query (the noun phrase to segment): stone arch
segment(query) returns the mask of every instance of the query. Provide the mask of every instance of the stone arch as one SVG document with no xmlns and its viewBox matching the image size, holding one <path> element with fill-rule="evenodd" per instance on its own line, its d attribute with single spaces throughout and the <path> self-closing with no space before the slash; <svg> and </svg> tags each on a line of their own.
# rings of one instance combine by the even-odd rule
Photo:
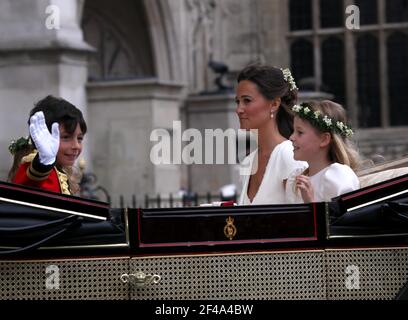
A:
<svg viewBox="0 0 408 320">
<path fill-rule="evenodd" d="M 91 80 L 108 80 L 132 78 L 156 78 L 160 81 L 181 81 L 182 77 L 180 62 L 180 47 L 173 15 L 173 11 L 168 0 L 142 0 L 136 1 L 122 0 L 120 7 L 109 0 L 86 0 L 84 4 L 79 0 L 80 10 L 78 14 L 82 23 L 85 39 L 96 48 L 96 52 L 93 56 L 89 68 Z"/>
<path fill-rule="evenodd" d="M 150 28 L 150 32 L 157 75 L 160 80 L 166 80 L 181 81 L 182 79 L 180 43 L 177 32 L 173 13 L 174 12 L 170 5 L 170 0 L 143 0 L 144 2 L 149 23 Z"/>
<path fill-rule="evenodd" d="M 155 76 L 155 70 L 151 52 L 152 50 L 150 39 L 148 32 L 148 25 L 143 2 L 139 1 L 123 0 L 120 5 L 108 0 L 86 0 L 84 7 L 81 23 L 84 34 L 85 40 L 97 50 L 91 57 L 89 67 L 90 80 L 110 80 L 132 78 L 150 78 Z"/>
</svg>

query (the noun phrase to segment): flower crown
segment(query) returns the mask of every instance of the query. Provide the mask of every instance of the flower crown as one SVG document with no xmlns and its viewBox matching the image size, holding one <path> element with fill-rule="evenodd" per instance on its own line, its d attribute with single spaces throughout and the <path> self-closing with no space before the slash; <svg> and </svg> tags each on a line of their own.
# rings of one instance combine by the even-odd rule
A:
<svg viewBox="0 0 408 320">
<path fill-rule="evenodd" d="M 296 90 L 298 89 L 295 82 L 293 77 L 289 68 L 282 69 L 281 67 L 281 70 L 283 74 L 284 80 L 289 83 L 290 89 L 290 91 Z"/>
<path fill-rule="evenodd" d="M 312 111 L 306 103 L 301 104 L 292 106 L 292 111 L 296 113 L 300 117 L 304 119 L 309 121 L 312 125 L 325 132 L 329 131 L 340 134 L 345 137 L 352 137 L 353 133 L 352 129 L 341 121 L 336 121 L 331 118 L 327 117 L 327 115 L 323 115 L 320 111 Z"/>
<path fill-rule="evenodd" d="M 32 144 L 30 139 L 27 135 L 27 137 L 20 137 L 19 139 L 11 141 L 9 147 L 8 145 L 8 149 L 12 155 L 14 155 L 19 151 L 24 148 Z"/>
</svg>

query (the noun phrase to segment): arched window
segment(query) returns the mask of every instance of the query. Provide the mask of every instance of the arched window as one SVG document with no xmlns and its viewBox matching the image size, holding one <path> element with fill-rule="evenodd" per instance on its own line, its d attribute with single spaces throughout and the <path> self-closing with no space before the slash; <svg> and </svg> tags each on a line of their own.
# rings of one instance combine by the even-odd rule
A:
<svg viewBox="0 0 408 320">
<path fill-rule="evenodd" d="M 401 32 L 396 32 L 388 37 L 387 42 L 388 77 L 389 106 L 390 108 L 390 124 L 395 126 L 408 124 L 408 114 L 407 110 L 408 102 L 408 92 L 407 88 L 408 80 L 408 35 Z"/>
<path fill-rule="evenodd" d="M 378 21 L 378 7 L 377 0 L 356 0 L 355 5 L 359 7 L 360 13 L 360 23 L 361 25 L 365 25 L 376 24 Z"/>
<path fill-rule="evenodd" d="M 312 29 L 312 9 L 311 0 L 290 0 L 289 4 L 290 20 L 290 30 L 305 30 Z"/>
<path fill-rule="evenodd" d="M 345 92 L 344 51 L 344 45 L 343 40 L 336 37 L 330 37 L 323 41 L 321 49 L 322 63 L 322 81 L 323 85 L 322 89 L 327 92 L 332 93 L 336 102 L 343 104 L 345 103 Z"/>
<path fill-rule="evenodd" d="M 314 90 L 321 90 L 334 94 L 334 99 L 347 107 L 350 121 L 355 128 L 376 127 L 388 128 L 394 126 L 408 125 L 408 113 L 404 109 L 408 104 L 408 92 L 407 88 L 408 80 L 408 0 L 311 0 L 311 8 L 312 29 L 308 30 L 294 31 L 290 30 L 288 35 L 291 57 L 291 64 L 297 83 L 301 84 L 301 78 L 313 77 Z M 360 14 L 360 25 L 358 29 L 351 28 L 346 24 L 347 14 L 344 6 L 352 4 L 358 6 Z M 289 11 L 289 18 L 293 13 Z"/>
<path fill-rule="evenodd" d="M 86 0 L 84 8 L 84 12 L 82 20 L 82 25 L 85 40 L 96 49 L 95 53 L 91 55 L 89 66 L 89 80 L 103 80 L 152 77 L 155 75 L 152 51 L 147 21 L 145 14 L 145 9 L 142 1 L 121 0 L 121 6 L 108 0 Z"/>
<path fill-rule="evenodd" d="M 386 23 L 404 22 L 408 21 L 408 0 L 387 0 L 386 3 Z"/>
<path fill-rule="evenodd" d="M 377 127 L 381 126 L 381 102 L 379 76 L 379 47 L 378 38 L 372 35 L 367 34 L 362 36 L 357 39 L 356 49 L 357 83 L 358 107 L 358 118 L 360 127 Z"/>
<path fill-rule="evenodd" d="M 300 85 L 303 79 L 308 78 L 314 78 L 314 67 L 313 50 L 313 46 L 311 42 L 304 39 L 300 39 L 291 44 L 291 69 L 296 82 Z"/>
<path fill-rule="evenodd" d="M 320 26 L 323 28 L 329 28 L 342 27 L 344 24 L 344 15 L 343 0 L 320 0 Z"/>
</svg>

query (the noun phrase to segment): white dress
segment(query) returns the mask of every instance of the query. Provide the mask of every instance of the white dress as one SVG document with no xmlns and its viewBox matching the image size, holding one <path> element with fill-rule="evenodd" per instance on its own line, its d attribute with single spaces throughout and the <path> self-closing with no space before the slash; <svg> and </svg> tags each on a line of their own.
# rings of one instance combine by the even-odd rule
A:
<svg viewBox="0 0 408 320">
<path fill-rule="evenodd" d="M 252 201 L 249 200 L 247 193 L 250 176 L 250 172 L 255 172 L 256 166 L 254 165 L 257 153 L 257 150 L 248 155 L 243 162 L 244 167 L 252 169 L 244 173 L 241 170 L 241 176 L 243 179 L 243 186 L 239 201 L 239 205 L 281 204 L 285 202 L 285 191 L 283 181 L 289 177 L 290 173 L 299 168 L 303 170 L 307 169 L 307 163 L 302 161 L 295 161 L 293 155 L 293 146 L 290 140 L 286 140 L 276 146 L 272 152 L 268 161 L 262 181 L 256 194 Z"/>
<path fill-rule="evenodd" d="M 311 185 L 313 186 L 315 202 L 329 202 L 333 198 L 345 193 L 359 189 L 360 185 L 359 180 L 355 173 L 349 166 L 338 163 L 333 163 L 312 176 L 310 176 Z M 302 170 L 294 170 L 287 180 L 286 187 L 286 203 L 304 203 L 300 191 L 295 190 L 295 182 L 296 176 L 302 174 Z"/>
</svg>

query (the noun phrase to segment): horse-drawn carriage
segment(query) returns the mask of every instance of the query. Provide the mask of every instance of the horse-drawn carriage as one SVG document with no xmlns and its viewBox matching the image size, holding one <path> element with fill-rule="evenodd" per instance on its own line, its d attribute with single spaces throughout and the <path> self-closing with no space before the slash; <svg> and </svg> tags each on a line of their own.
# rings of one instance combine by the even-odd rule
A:
<svg viewBox="0 0 408 320">
<path fill-rule="evenodd" d="M 317 203 L 293 205 L 231 206 L 160 209 L 112 209 L 105 203 L 55 194 L 6 183 L 0 183 L 0 299 L 392 299 L 403 295 L 403 288 L 408 279 L 408 171 L 401 162 L 374 168 L 361 174 L 362 188 L 334 199 L 329 203 Z"/>
</svg>

